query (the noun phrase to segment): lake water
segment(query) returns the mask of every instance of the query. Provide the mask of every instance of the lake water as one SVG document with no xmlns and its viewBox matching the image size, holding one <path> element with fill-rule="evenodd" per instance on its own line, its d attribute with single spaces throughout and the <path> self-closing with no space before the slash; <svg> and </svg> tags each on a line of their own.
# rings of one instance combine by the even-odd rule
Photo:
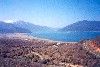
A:
<svg viewBox="0 0 100 67">
<path fill-rule="evenodd" d="M 100 32 L 80 32 L 68 31 L 69 32 L 64 33 L 66 32 L 48 32 L 46 33 L 42 32 L 38 33 L 34 33 L 28 34 L 34 36 L 35 37 L 44 38 L 57 41 L 70 42 L 76 42 L 84 39 L 88 39 L 98 36 L 100 36 Z"/>
</svg>

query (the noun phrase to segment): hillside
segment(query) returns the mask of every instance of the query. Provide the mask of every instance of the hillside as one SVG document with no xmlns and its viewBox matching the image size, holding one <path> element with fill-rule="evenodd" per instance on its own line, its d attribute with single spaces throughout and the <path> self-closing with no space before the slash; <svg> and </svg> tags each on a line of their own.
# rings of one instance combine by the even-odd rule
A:
<svg viewBox="0 0 100 67">
<path fill-rule="evenodd" d="M 100 36 L 93 38 L 89 40 L 86 40 L 83 44 L 84 48 L 91 53 L 100 58 Z"/>
<path fill-rule="evenodd" d="M 27 29 L 15 26 L 14 24 L 10 23 L 6 23 L 2 21 L 0 21 L 0 33 L 30 33 L 31 31 Z"/>
<path fill-rule="evenodd" d="M 0 38 L 0 67 L 5 67 L 3 66 L 8 67 L 8 66 L 13 67 L 21 67 L 19 66 L 24 67 L 71 67 L 69 66 L 74 67 L 99 67 L 100 65 L 100 56 L 98 56 L 100 53 L 100 52 L 95 52 L 95 54 L 90 51 L 94 51 L 93 52 L 96 50 L 92 50 L 90 46 L 86 46 L 90 44 L 91 43 L 86 43 L 90 41 L 92 42 L 92 40 L 98 42 L 99 42 L 99 43 L 96 43 L 100 45 L 100 43 L 99 40 L 100 40 L 99 37 L 93 39 L 87 40 L 82 41 L 77 43 L 65 42 L 58 42 L 46 40 L 32 37 L 27 35 L 17 34 L 6 34 L 8 35 L 4 34 L 6 35 L 1 35 Z M 94 40 L 97 39 L 98 41 Z M 91 49 L 88 49 L 89 48 Z"/>
<path fill-rule="evenodd" d="M 79 21 L 75 23 L 69 25 L 59 30 L 60 31 L 66 32 L 67 31 L 100 31 L 100 21 L 92 21 L 82 20 L 84 21 Z"/>
<path fill-rule="evenodd" d="M 49 32 L 53 31 L 53 28 L 51 28 L 44 26 L 35 25 L 32 23 L 21 21 L 20 21 L 13 22 L 14 25 L 20 27 L 25 28 L 32 31 L 33 33 L 36 32 Z"/>
</svg>

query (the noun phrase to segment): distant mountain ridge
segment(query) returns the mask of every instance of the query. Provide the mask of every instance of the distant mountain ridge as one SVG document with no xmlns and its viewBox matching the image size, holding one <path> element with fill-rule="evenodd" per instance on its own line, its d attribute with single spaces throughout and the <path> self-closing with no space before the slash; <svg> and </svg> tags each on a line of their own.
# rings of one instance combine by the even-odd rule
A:
<svg viewBox="0 0 100 67">
<path fill-rule="evenodd" d="M 92 21 L 82 20 L 84 21 L 79 21 L 75 23 L 69 25 L 59 30 L 60 31 L 64 32 L 69 31 L 100 31 L 100 21 Z"/>
<path fill-rule="evenodd" d="M 32 23 L 21 21 L 20 21 L 13 22 L 14 25 L 20 27 L 25 28 L 33 32 L 47 32 L 54 31 L 52 30 L 54 29 L 49 27 L 36 25 Z"/>
<path fill-rule="evenodd" d="M 44 26 L 35 25 L 35 24 L 23 21 L 14 21 L 12 22 L 10 21 L 12 20 L 8 21 L 12 23 L 10 23 L 2 21 L 0 21 L 0 33 L 28 33 L 33 32 L 31 33 L 42 32 L 52 32 L 56 31 L 56 29 Z M 58 30 L 59 31 L 63 32 L 70 31 L 100 31 L 100 21 L 92 21 L 82 20 L 84 21 L 79 21 L 75 23 L 69 25 L 63 28 Z"/>
<path fill-rule="evenodd" d="M 31 31 L 27 29 L 15 26 L 15 25 L 11 23 L 7 23 L 3 21 L 0 21 L 0 33 L 30 33 Z"/>
</svg>

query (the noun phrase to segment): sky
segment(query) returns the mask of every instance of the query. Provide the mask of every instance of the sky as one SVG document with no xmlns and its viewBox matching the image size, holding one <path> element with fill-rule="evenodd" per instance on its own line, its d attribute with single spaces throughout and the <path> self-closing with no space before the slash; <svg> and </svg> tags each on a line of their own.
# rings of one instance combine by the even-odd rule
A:
<svg viewBox="0 0 100 67">
<path fill-rule="evenodd" d="M 100 0 L 0 0 L 0 20 L 10 20 L 8 21 L 15 20 L 13 21 L 17 20 L 21 20 L 23 21 L 32 23 L 38 25 L 51 27 L 56 28 L 61 28 L 70 24 L 77 22 L 77 21 L 88 20 L 95 21 L 93 20 L 99 21 L 100 19 Z"/>
</svg>

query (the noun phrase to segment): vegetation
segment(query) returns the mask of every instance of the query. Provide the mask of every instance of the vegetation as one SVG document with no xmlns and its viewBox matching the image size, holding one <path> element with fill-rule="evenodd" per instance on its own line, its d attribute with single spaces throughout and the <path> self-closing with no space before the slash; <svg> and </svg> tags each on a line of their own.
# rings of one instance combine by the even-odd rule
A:
<svg viewBox="0 0 100 67">
<path fill-rule="evenodd" d="M 78 43 L 70 43 L 54 42 L 50 42 L 45 40 L 35 39 L 30 39 L 14 38 L 9 38 L 1 36 L 0 39 L 0 67 L 66 67 L 64 66 L 69 67 L 75 67 L 76 64 L 79 67 L 99 67 L 100 65 L 100 58 L 88 51 L 87 51 L 86 47 L 85 49 L 83 43 L 87 42 L 86 41 L 82 41 Z"/>
</svg>

